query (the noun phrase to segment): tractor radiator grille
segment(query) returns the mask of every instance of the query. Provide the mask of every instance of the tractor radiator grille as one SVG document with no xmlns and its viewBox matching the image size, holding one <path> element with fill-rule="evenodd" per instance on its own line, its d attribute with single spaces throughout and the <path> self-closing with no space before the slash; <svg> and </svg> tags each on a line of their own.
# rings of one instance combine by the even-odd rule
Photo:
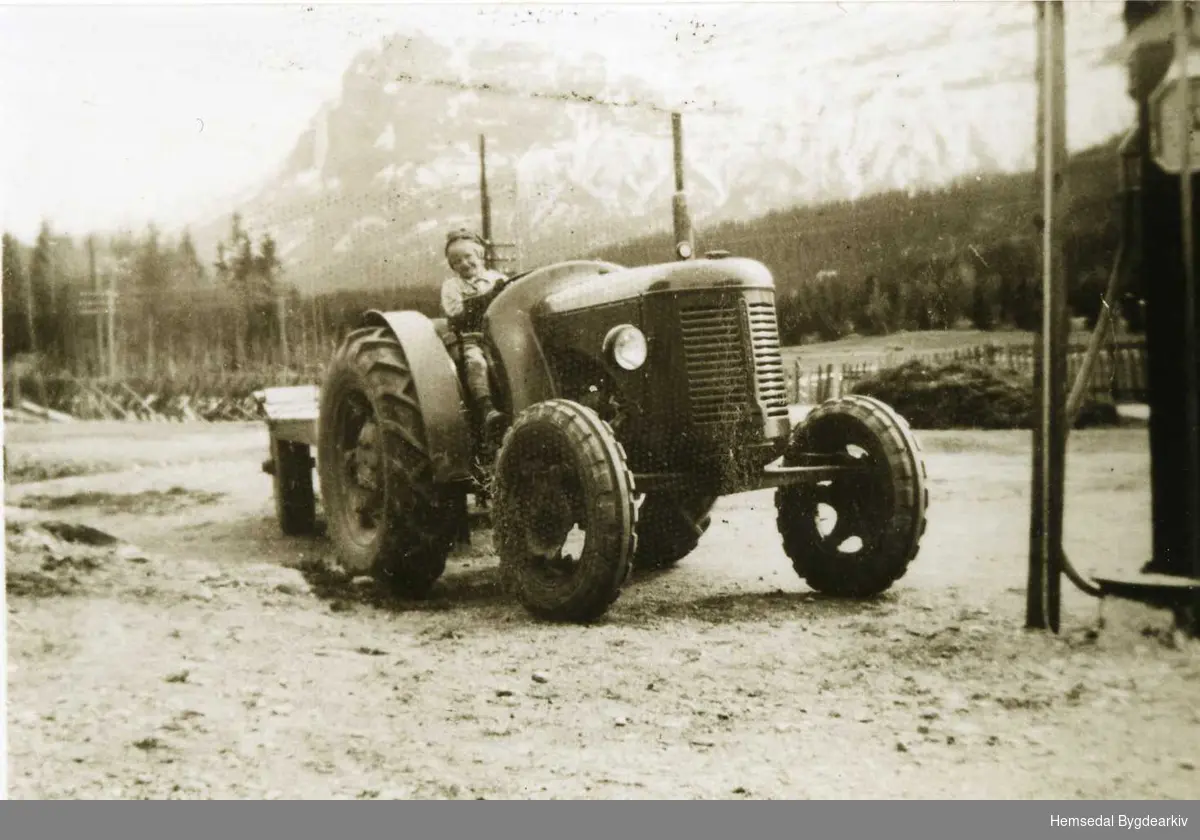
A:
<svg viewBox="0 0 1200 840">
<path fill-rule="evenodd" d="M 749 375 L 744 354 L 741 313 L 736 305 L 683 308 L 680 315 L 692 420 L 695 424 L 708 424 L 737 421 L 745 410 L 749 392 Z"/>
<path fill-rule="evenodd" d="M 786 389 L 775 306 L 772 301 L 750 301 L 746 305 L 754 358 L 755 377 L 758 397 L 768 417 L 780 417 L 788 414 Z"/>
</svg>

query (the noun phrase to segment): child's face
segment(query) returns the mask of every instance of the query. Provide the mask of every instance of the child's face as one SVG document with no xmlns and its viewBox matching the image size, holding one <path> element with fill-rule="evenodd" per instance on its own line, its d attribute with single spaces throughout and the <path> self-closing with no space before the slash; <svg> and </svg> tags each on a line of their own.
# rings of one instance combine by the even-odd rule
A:
<svg viewBox="0 0 1200 840">
<path fill-rule="evenodd" d="M 485 267 L 483 248 L 477 243 L 466 240 L 461 240 L 452 243 L 447 252 L 447 260 L 451 269 L 463 279 L 471 279 L 483 272 Z"/>
</svg>

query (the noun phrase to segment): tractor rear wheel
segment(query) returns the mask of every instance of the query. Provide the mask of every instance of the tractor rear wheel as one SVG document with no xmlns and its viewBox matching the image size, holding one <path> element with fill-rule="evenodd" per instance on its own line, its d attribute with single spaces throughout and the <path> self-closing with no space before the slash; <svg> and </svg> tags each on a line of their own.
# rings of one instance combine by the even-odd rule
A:
<svg viewBox="0 0 1200 840">
<path fill-rule="evenodd" d="M 403 347 L 387 327 L 368 327 L 351 332 L 333 357 L 321 390 L 318 444 L 318 469 L 329 534 L 346 569 L 353 574 L 370 574 L 402 596 L 423 597 L 442 574 L 458 528 L 459 500 L 451 488 L 434 482 L 421 407 Z"/>
<path fill-rule="evenodd" d="M 494 542 L 499 555 L 502 580 L 529 612 L 543 619 L 588 622 L 601 616 L 617 598 L 630 573 L 636 545 L 637 512 L 632 479 L 623 450 L 609 426 L 594 411 L 570 400 L 550 399 L 524 410 L 508 429 L 496 463 L 492 518 Z"/>
<path fill-rule="evenodd" d="M 925 531 L 928 500 L 925 466 L 920 448 L 906 421 L 882 401 L 859 395 L 851 395 L 819 404 L 794 431 L 783 461 L 787 466 L 793 457 L 810 453 L 847 454 L 866 468 L 815 484 L 800 484 L 781 487 L 776 492 L 777 525 L 786 552 L 799 576 L 818 592 L 841 597 L 871 597 L 884 591 L 904 575 Z"/>
<path fill-rule="evenodd" d="M 647 493 L 639 512 L 637 552 L 634 561 L 635 567 L 646 570 L 669 568 L 692 552 L 711 523 L 710 513 L 717 497 L 694 492 L 674 493 Z"/>
</svg>

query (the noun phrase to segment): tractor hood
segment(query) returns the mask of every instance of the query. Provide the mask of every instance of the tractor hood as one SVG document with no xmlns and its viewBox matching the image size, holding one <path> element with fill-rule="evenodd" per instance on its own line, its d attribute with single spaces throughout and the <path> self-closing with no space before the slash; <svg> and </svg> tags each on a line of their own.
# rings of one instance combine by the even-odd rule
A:
<svg viewBox="0 0 1200 840">
<path fill-rule="evenodd" d="M 714 259 L 697 259 L 614 270 L 576 273 L 562 278 L 563 282 L 545 296 L 533 309 L 534 316 L 546 316 L 599 306 L 604 306 L 648 295 L 676 293 L 689 291 L 758 288 L 773 289 L 774 281 L 768 268 L 760 262 L 745 258 L 718 258 Z"/>
<path fill-rule="evenodd" d="M 554 336 L 560 337 L 559 345 L 586 349 L 592 356 L 600 351 L 605 335 L 614 324 L 632 319 L 642 322 L 641 310 L 660 301 L 669 308 L 671 296 L 710 292 L 758 290 L 760 295 L 770 296 L 774 288 L 773 276 L 764 264 L 750 259 L 725 257 L 689 260 L 629 268 L 605 261 L 579 260 L 550 264 L 518 276 L 493 299 L 484 316 L 484 332 L 500 369 L 506 372 L 504 379 L 508 407 L 514 413 L 559 394 L 557 381 L 546 353 L 546 343 L 555 343 Z"/>
</svg>

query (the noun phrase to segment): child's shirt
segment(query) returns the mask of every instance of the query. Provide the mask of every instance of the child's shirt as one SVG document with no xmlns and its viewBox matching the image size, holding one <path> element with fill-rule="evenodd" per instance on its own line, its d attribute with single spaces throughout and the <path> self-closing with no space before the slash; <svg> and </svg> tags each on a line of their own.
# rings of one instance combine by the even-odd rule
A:
<svg viewBox="0 0 1200 840">
<path fill-rule="evenodd" d="M 493 291 L 497 283 L 505 278 L 504 274 L 495 270 L 486 270 L 472 279 L 464 279 L 458 275 L 454 275 L 444 281 L 441 288 L 441 306 L 446 318 L 454 319 L 464 314 L 467 301 L 489 294 Z"/>
</svg>

